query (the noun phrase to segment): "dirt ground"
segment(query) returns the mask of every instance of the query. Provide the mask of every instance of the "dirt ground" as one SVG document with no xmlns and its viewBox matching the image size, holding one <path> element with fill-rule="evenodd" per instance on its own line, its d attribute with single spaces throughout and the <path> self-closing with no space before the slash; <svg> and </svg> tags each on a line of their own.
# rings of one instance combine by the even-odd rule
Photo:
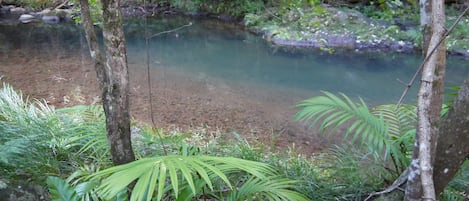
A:
<svg viewBox="0 0 469 201">
<path fill-rule="evenodd" d="M 164 68 L 152 68 L 151 73 L 151 79 L 153 99 L 153 110 L 156 126 L 169 130 L 190 131 L 205 129 L 207 134 L 228 133 L 236 132 L 248 139 L 252 144 L 261 144 L 279 151 L 286 149 L 294 145 L 299 152 L 309 155 L 325 148 L 336 140 L 319 135 L 312 130 L 292 120 L 295 111 L 293 104 L 298 101 L 293 98 L 292 93 L 302 93 L 280 88 L 273 89 L 261 86 L 253 86 L 249 84 L 235 85 L 226 81 L 207 78 L 205 74 L 196 74 L 192 76 L 173 70 L 168 70 Z M 58 52 L 53 53 L 35 50 L 11 50 L 6 53 L 0 53 L 0 72 L 1 82 L 11 84 L 16 90 L 20 90 L 31 98 L 45 99 L 48 104 L 58 108 L 82 104 L 96 104 L 100 103 L 99 91 L 92 63 L 86 51 L 71 53 Z M 131 115 L 138 121 L 151 124 L 147 77 L 147 69 L 142 66 L 136 66 L 135 62 L 129 59 Z"/>
</svg>

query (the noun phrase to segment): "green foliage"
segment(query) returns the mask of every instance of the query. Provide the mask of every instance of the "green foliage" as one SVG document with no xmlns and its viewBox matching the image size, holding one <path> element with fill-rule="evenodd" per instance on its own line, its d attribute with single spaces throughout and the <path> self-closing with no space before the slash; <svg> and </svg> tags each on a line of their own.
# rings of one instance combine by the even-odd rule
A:
<svg viewBox="0 0 469 201">
<path fill-rule="evenodd" d="M 258 200 L 307 200 L 304 196 L 298 193 L 288 189 L 294 189 L 298 182 L 289 179 L 275 176 L 263 179 L 252 177 L 245 181 L 239 188 L 233 189 L 233 191 L 229 192 L 225 199 L 219 199 L 222 200 L 232 201 L 249 200 L 254 197 Z"/>
<path fill-rule="evenodd" d="M 99 182 L 95 181 L 87 181 L 76 184 L 70 184 L 69 179 L 65 180 L 58 177 L 49 176 L 46 182 L 48 186 L 50 194 L 52 201 L 97 201 L 104 200 L 99 198 L 94 191 L 96 187 Z M 110 200 L 114 201 L 124 201 L 128 200 L 128 196 L 126 191 L 122 191 L 114 198 Z"/>
<path fill-rule="evenodd" d="M 446 42 L 447 48 L 450 50 L 455 50 L 459 51 L 464 52 L 469 49 L 469 16 L 466 14 L 462 19 L 456 26 L 450 35 L 447 37 Z M 461 13 L 462 12 L 458 10 L 451 6 L 446 9 L 447 14 L 446 27 L 450 27 L 456 20 L 457 18 Z"/>
<path fill-rule="evenodd" d="M 67 181 L 57 177 L 49 176 L 46 182 L 49 187 L 49 191 L 52 199 L 52 201 L 79 201 L 78 196 L 76 191 L 74 187 L 67 183 Z"/>
<path fill-rule="evenodd" d="M 47 8 L 50 8 L 60 4 L 63 1 L 57 0 L 15 0 L 15 4 L 33 9 L 34 10 L 39 10 Z"/>
<path fill-rule="evenodd" d="M 93 23 L 93 24 L 98 25 L 96 24 L 101 24 L 103 18 L 102 17 L 102 10 L 101 1 L 99 0 L 88 0 L 90 13 L 91 19 Z M 73 18 L 76 23 L 80 23 L 82 22 L 81 15 L 77 15 Z M 73 8 L 74 13 L 81 13 L 81 8 L 80 6 L 76 6 Z M 79 5 L 79 0 L 72 0 L 72 1 L 75 5 Z"/>
<path fill-rule="evenodd" d="M 386 185 L 393 181 L 397 177 L 387 170 L 385 166 L 386 161 L 380 160 L 370 154 L 357 149 L 352 146 L 335 146 L 323 155 L 318 156 L 317 160 L 324 161 L 316 169 L 321 171 L 317 179 L 313 194 L 317 200 L 363 200 L 369 193 Z"/>
<path fill-rule="evenodd" d="M 61 134 L 61 125 L 59 119 L 55 114 L 53 109 L 49 108 L 47 104 L 36 100 L 32 103 L 22 97 L 21 93 L 16 93 L 10 85 L 4 84 L 4 88 L 0 90 L 0 163 L 3 167 L 1 171 L 3 175 L 8 175 L 12 176 L 25 175 L 29 177 L 37 178 L 42 176 L 43 172 L 59 172 L 60 160 L 68 157 L 67 153 L 64 153 L 62 148 L 55 146 L 52 140 Z"/>
<path fill-rule="evenodd" d="M 68 134 L 69 138 L 62 138 L 60 143 L 64 146 L 76 147 L 80 149 L 76 153 L 86 158 L 85 160 L 96 163 L 103 163 L 103 165 L 110 165 L 110 151 L 106 135 L 105 118 L 104 112 L 102 106 L 93 105 L 91 106 L 86 106 L 80 105 L 78 106 L 70 107 L 57 110 L 61 115 L 63 123 L 68 126 L 63 130 Z"/>
<path fill-rule="evenodd" d="M 225 15 L 236 18 L 242 17 L 246 14 L 251 13 L 256 13 L 261 11 L 264 6 L 264 2 L 261 0 L 206 0 L 195 0 L 191 1 L 181 0 L 160 0 L 157 4 L 164 5 L 170 5 L 171 7 L 179 9 L 185 12 L 191 13 L 193 14 L 202 12 L 203 13 L 209 13 L 216 14 Z"/>
<path fill-rule="evenodd" d="M 221 193 L 219 198 L 223 199 L 227 196 L 229 200 L 237 200 L 254 196 L 261 197 L 265 197 L 269 200 L 307 200 L 303 195 L 288 189 L 293 187 L 296 182 L 280 177 L 273 177 L 277 173 L 269 166 L 262 163 L 227 157 L 195 156 L 184 156 L 171 155 L 149 158 L 144 158 L 131 163 L 110 168 L 96 173 L 92 175 L 92 180 L 103 180 L 98 189 L 98 194 L 106 199 L 110 199 L 114 197 L 131 183 L 137 179 L 131 195 L 131 201 L 136 200 L 152 200 L 156 192 L 156 200 L 168 199 L 168 196 L 178 200 L 191 200 L 200 196 L 218 197 L 214 192 L 223 192 L 229 189 L 236 189 L 230 180 L 229 175 L 234 175 L 239 176 L 240 171 L 252 175 L 235 191 L 229 191 L 228 196 L 223 193 Z M 217 180 L 221 181 L 214 185 Z"/>
<path fill-rule="evenodd" d="M 445 189 L 442 196 L 442 200 L 445 201 L 463 201 L 467 200 L 467 197 L 469 193 L 469 160 L 466 160 L 459 171 Z"/>
<path fill-rule="evenodd" d="M 379 0 L 375 1 L 370 1 L 369 5 L 364 7 L 363 10 L 364 14 L 370 17 L 377 19 L 385 20 L 393 22 L 395 18 L 401 18 L 402 20 L 406 20 L 410 19 L 417 20 L 418 18 L 418 5 L 416 1 L 410 0 L 404 2 L 400 0 Z"/>
<path fill-rule="evenodd" d="M 319 129 L 323 132 L 327 130 L 331 132 L 339 127 L 350 123 L 343 138 L 348 139 L 353 143 L 357 142 L 377 156 L 381 156 L 384 161 L 391 159 L 394 164 L 395 171 L 402 171 L 409 164 L 408 155 L 408 151 L 411 150 L 412 135 L 415 131 L 416 117 L 415 106 L 407 105 L 395 106 L 397 105 L 387 105 L 379 106 L 370 111 L 367 106 L 361 98 L 359 103 L 354 102 L 344 94 L 339 97 L 327 92 L 323 92 L 325 96 L 319 96 L 308 99 L 299 103 L 297 107 L 303 108 L 296 114 L 295 119 L 304 122 L 309 122 L 313 126 L 320 122 Z"/>
<path fill-rule="evenodd" d="M 0 169 L 1 175 L 14 180 L 20 177 L 26 177 L 36 181 L 45 181 L 45 176 L 51 174 L 55 175 L 72 172 L 75 166 L 80 166 L 82 162 L 95 163 L 103 166 L 110 163 L 108 155 L 108 148 L 102 110 L 98 107 L 79 106 L 71 108 L 56 110 L 47 106 L 47 104 L 36 100 L 32 102 L 24 99 L 21 94 L 16 92 L 8 85 L 4 83 L 4 87 L 0 91 L 0 165 L 4 168 Z M 97 143 L 93 140 L 101 140 L 101 144 Z"/>
</svg>

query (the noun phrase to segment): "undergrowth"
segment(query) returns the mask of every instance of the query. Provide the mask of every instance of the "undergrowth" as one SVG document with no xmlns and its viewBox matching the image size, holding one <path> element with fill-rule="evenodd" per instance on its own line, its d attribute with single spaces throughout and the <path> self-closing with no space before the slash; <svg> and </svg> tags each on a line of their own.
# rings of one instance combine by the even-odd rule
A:
<svg viewBox="0 0 469 201">
<path fill-rule="evenodd" d="M 52 175 L 67 179 L 64 184 L 61 180 L 49 181 L 50 185 L 60 184 L 71 189 L 76 185 L 83 183 L 89 187 L 97 183 L 85 183 L 87 177 L 111 166 L 105 131 L 103 110 L 100 106 L 78 106 L 56 110 L 39 101 L 26 99 L 6 84 L 0 92 L 0 162 L 1 170 L 0 179 L 7 183 L 23 180 L 44 185 L 46 177 Z M 307 196 L 312 200 L 362 200 L 370 193 L 387 187 L 397 176 L 394 172 L 390 171 L 379 158 L 367 149 L 360 149 L 353 145 L 336 146 L 322 152 L 308 156 L 299 153 L 293 146 L 285 150 L 269 151 L 263 145 L 249 142 L 236 133 L 208 133 L 203 129 L 183 133 L 176 131 L 167 131 L 133 123 L 132 130 L 132 138 L 135 151 L 140 159 L 151 157 L 159 157 L 164 155 L 165 148 L 169 155 L 211 157 L 232 157 L 269 164 L 278 174 L 294 181 L 302 181 L 289 189 Z M 441 200 L 463 200 L 468 187 L 469 165 L 467 161 L 461 171 L 446 190 Z M 92 191 L 87 194 L 91 200 L 96 194 Z M 240 174 L 238 183 L 247 178 Z M 248 182 L 260 182 L 255 179 Z M 162 135 L 162 143 L 158 137 Z M 122 195 L 122 200 L 127 196 Z"/>
</svg>

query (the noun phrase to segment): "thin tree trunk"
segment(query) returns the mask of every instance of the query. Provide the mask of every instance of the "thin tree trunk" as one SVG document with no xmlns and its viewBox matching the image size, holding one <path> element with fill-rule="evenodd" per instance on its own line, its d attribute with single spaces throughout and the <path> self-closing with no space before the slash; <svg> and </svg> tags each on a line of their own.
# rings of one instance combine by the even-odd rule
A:
<svg viewBox="0 0 469 201">
<path fill-rule="evenodd" d="M 409 174 L 406 185 L 405 194 L 405 200 L 410 201 L 420 201 L 422 193 L 421 182 L 420 177 L 421 177 L 419 164 L 420 164 L 418 157 L 419 157 L 419 150 L 420 138 L 418 132 L 415 137 L 414 147 L 412 155 L 412 159 L 409 168 Z M 419 0 L 420 10 L 420 24 L 422 32 L 422 51 L 424 58 L 427 54 L 427 51 L 431 36 L 431 0 Z"/>
<path fill-rule="evenodd" d="M 432 33 L 430 32 L 432 31 L 431 26 L 432 3 L 432 0 L 421 0 L 419 1 L 420 13 L 420 25 L 422 32 L 422 50 L 423 54 L 421 55 L 426 56 L 427 54 L 428 47 L 431 37 Z"/>
<path fill-rule="evenodd" d="M 103 32 L 106 57 L 106 61 L 104 64 L 104 57 L 100 51 L 93 25 L 90 15 L 88 1 L 86 0 L 80 0 L 82 17 L 82 21 L 85 31 L 91 55 L 95 63 L 95 67 L 100 87 L 102 91 L 102 98 L 106 119 L 107 136 L 110 147 L 113 163 L 117 165 L 127 163 L 135 160 L 135 158 L 131 144 L 130 133 L 130 121 L 128 95 L 129 93 L 127 64 L 125 40 L 122 28 L 122 19 L 118 1 L 103 1 Z"/>
<path fill-rule="evenodd" d="M 418 123 L 416 140 L 410 169 L 411 171 L 408 178 L 405 200 L 436 200 L 433 179 L 433 164 L 436 148 L 436 144 L 438 137 L 441 107 L 443 98 L 444 79 L 446 60 L 446 49 L 443 42 L 433 55 L 429 55 L 430 57 L 428 61 L 423 67 L 421 85 L 418 97 Z M 443 1 L 439 0 L 433 0 L 432 4 L 432 20 L 431 27 L 432 33 L 430 41 L 425 51 L 428 55 L 430 50 L 437 46 L 439 42 L 444 36 L 445 31 L 444 26 L 445 25 L 444 6 Z"/>
<path fill-rule="evenodd" d="M 120 8 L 120 4 L 119 0 L 102 0 L 103 12 L 103 34 L 106 56 L 105 71 L 104 76 L 108 78 L 109 82 L 104 87 L 105 93 L 103 97 L 104 108 L 106 116 L 106 122 L 108 134 L 108 139 L 111 149 L 112 160 L 116 165 L 130 162 L 135 160 L 135 158 L 131 144 L 130 127 L 129 100 L 129 92 L 128 71 L 126 49 L 126 44 L 122 24 L 122 14 Z"/>
<path fill-rule="evenodd" d="M 440 128 L 440 134 L 441 136 L 438 141 L 434 170 L 435 190 L 437 195 L 441 193 L 457 172 L 469 156 L 469 120 L 467 117 L 469 113 L 469 77 L 467 77 L 459 92 L 456 100 Z"/>
<path fill-rule="evenodd" d="M 99 46 L 90 13 L 88 0 L 80 0 L 82 23 L 84 28 L 87 41 L 91 57 L 92 57 L 97 75 L 99 85 L 102 90 L 105 84 L 109 81 L 105 80 L 104 71 L 104 57 L 99 48 Z"/>
</svg>

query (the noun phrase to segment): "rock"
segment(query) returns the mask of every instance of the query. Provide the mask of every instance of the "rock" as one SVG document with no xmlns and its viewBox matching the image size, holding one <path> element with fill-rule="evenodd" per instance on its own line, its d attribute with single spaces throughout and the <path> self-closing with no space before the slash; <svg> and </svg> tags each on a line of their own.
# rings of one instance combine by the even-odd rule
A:
<svg viewBox="0 0 469 201">
<path fill-rule="evenodd" d="M 46 16 L 42 16 L 42 20 L 47 23 L 51 24 L 55 24 L 60 22 L 60 18 L 57 16 L 48 16 L 44 15 Z"/>
<path fill-rule="evenodd" d="M 0 14 L 7 14 L 11 12 L 10 10 L 11 8 L 7 6 L 4 6 L 0 7 Z"/>
<path fill-rule="evenodd" d="M 8 186 L 4 181 L 0 180 L 0 190 L 3 190 L 7 188 Z"/>
<path fill-rule="evenodd" d="M 51 13 L 51 9 L 47 8 L 41 11 L 36 13 L 37 15 L 42 16 L 47 15 Z"/>
<path fill-rule="evenodd" d="M 28 23 L 35 19 L 36 18 L 32 15 L 28 14 L 23 14 L 19 17 L 19 21 L 23 22 L 24 23 Z"/>
<path fill-rule="evenodd" d="M 10 185 L 9 187 L 5 182 L 4 184 L 5 188 L 0 188 L 0 200 L 11 201 L 37 201 L 50 200 L 50 198 L 48 194 L 46 189 L 44 187 L 37 185 L 28 184 L 24 185 L 19 185 L 16 187 Z M 2 185 L 1 182 L 4 182 L 0 180 L 0 185 Z"/>
<path fill-rule="evenodd" d="M 26 10 L 25 8 L 18 7 L 14 7 L 10 9 L 10 13 L 15 14 L 23 14 L 27 11 Z"/>
<path fill-rule="evenodd" d="M 58 16 L 61 20 L 71 20 L 72 18 L 73 11 L 70 9 L 55 9 L 54 11 L 54 15 Z"/>
</svg>

